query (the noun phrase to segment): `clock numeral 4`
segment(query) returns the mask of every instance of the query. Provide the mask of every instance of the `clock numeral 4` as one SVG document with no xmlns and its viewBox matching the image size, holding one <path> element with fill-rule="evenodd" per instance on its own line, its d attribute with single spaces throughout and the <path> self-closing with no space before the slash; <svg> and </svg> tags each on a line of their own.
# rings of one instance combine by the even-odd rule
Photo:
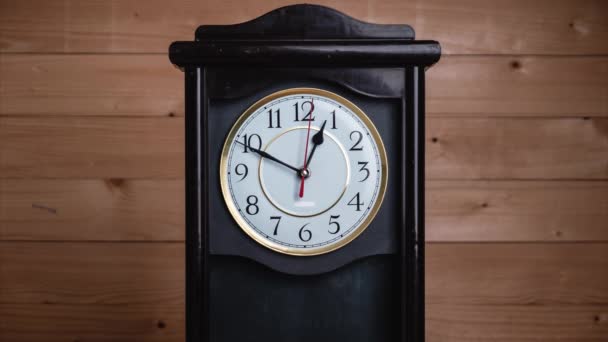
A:
<svg viewBox="0 0 608 342">
<path fill-rule="evenodd" d="M 262 145 L 262 141 L 261 137 L 257 134 L 253 134 L 249 135 L 245 133 L 242 137 L 243 141 L 243 148 L 244 148 L 243 152 L 245 153 L 249 153 L 249 146 L 253 147 L 255 149 L 261 149 Z M 257 142 L 257 146 L 252 143 L 252 141 Z"/>
<path fill-rule="evenodd" d="M 310 101 L 304 101 L 300 106 L 299 102 L 294 103 L 295 113 L 295 117 L 294 121 L 316 121 L 314 117 L 312 117 L 312 113 L 314 109 L 314 104 Z M 299 115 L 300 107 L 302 111 L 308 113 L 300 120 Z M 305 105 L 309 105 L 307 109 L 305 109 Z"/>
<path fill-rule="evenodd" d="M 277 220 L 273 233 L 273 234 L 275 237 L 278 233 L 278 229 L 281 218 L 281 216 L 272 216 L 271 215 L 270 220 Z"/>
<path fill-rule="evenodd" d="M 247 200 L 246 212 L 250 215 L 256 215 L 259 211 L 259 207 L 257 206 L 258 200 L 257 196 L 253 195 L 249 195 L 251 196 L 248 196 L 246 202 Z"/>
<path fill-rule="evenodd" d="M 275 115 L 273 115 L 273 113 L 272 108 L 268 110 L 268 115 L 269 123 L 268 128 L 282 128 L 281 126 L 280 113 L 280 109 L 277 109 L 274 113 Z M 276 116 L 276 126 L 272 125 L 275 120 L 272 118 L 274 117 Z"/>
<path fill-rule="evenodd" d="M 356 211 L 361 211 L 361 206 L 365 204 L 364 203 L 360 201 L 360 193 L 358 192 L 348 203 L 349 206 L 356 206 Z"/>
<path fill-rule="evenodd" d="M 331 228 L 328 232 L 331 234 L 337 234 L 340 230 L 340 224 L 336 221 L 332 221 L 335 219 L 337 219 L 341 216 L 339 215 L 331 215 L 329 221 L 329 226 L 334 225 L 335 229 L 335 231 L 332 231 Z"/>
<path fill-rule="evenodd" d="M 355 141 L 354 145 L 350 148 L 350 151 L 361 151 L 363 150 L 363 146 L 359 146 L 361 143 L 363 138 L 363 134 L 359 131 L 352 131 L 350 134 L 350 139 L 351 141 Z M 355 137 L 353 140 L 353 136 Z"/>
<path fill-rule="evenodd" d="M 312 233 L 310 230 L 306 229 L 305 228 L 310 224 L 308 223 L 307 223 L 301 227 L 299 231 L 299 237 L 301 241 L 306 242 L 310 241 L 312 238 Z"/>
</svg>

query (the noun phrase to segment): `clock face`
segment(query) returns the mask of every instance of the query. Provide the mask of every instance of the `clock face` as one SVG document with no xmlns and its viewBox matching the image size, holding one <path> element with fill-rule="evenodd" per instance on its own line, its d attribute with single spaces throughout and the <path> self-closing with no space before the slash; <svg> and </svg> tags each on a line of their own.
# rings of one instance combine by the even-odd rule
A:
<svg viewBox="0 0 608 342">
<path fill-rule="evenodd" d="M 309 88 L 292 88 L 274 93 L 257 102 L 244 113 L 233 126 L 224 144 L 220 166 L 220 177 L 223 196 L 231 214 L 244 232 L 263 246 L 282 253 L 302 256 L 326 253 L 346 245 L 365 230 L 379 209 L 386 189 L 387 171 L 386 155 L 381 138 L 369 118 L 351 102 L 331 92 Z"/>
</svg>

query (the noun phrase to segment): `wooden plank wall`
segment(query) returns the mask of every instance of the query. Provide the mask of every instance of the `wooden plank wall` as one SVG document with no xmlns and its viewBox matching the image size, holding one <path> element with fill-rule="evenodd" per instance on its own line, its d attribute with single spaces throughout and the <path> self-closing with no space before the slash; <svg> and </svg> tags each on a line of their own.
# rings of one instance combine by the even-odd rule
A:
<svg viewBox="0 0 608 342">
<path fill-rule="evenodd" d="M 171 41 L 192 39 L 197 24 L 237 23 L 292 1 L 220 0 L 194 1 L 0 0 L 0 341 L 183 341 L 184 333 L 183 75 L 171 66 L 165 53 Z M 428 72 L 427 171 L 427 341 L 608 341 L 608 2 L 601 0 L 375 0 L 359 1 L 333 0 L 320 2 L 370 22 L 413 24 L 420 38 L 440 40 L 445 54 L 440 63 Z"/>
</svg>

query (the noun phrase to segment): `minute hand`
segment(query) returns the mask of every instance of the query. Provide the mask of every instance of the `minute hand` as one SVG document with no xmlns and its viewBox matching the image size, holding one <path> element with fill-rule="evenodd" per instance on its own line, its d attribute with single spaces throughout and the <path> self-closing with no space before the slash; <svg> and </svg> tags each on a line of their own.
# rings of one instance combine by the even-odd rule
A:
<svg viewBox="0 0 608 342">
<path fill-rule="evenodd" d="M 247 148 L 263 157 L 276 162 L 287 167 L 292 170 L 298 173 L 299 175 L 300 170 L 280 160 L 264 151 L 261 150 L 247 145 L 237 140 L 236 142 L 246 147 Z"/>
</svg>

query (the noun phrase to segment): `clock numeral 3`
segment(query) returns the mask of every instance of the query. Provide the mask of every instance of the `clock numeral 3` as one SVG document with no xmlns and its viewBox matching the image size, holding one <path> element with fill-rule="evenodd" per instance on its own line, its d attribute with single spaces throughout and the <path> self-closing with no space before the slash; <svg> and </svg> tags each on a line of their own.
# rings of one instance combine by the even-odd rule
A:
<svg viewBox="0 0 608 342">
<path fill-rule="evenodd" d="M 339 215 L 331 215 L 329 221 L 329 225 L 334 225 L 335 227 L 335 231 L 332 231 L 331 228 L 328 232 L 331 234 L 337 234 L 340 230 L 340 224 L 336 221 L 332 221 L 333 219 L 337 219 L 341 216 Z"/>
<path fill-rule="evenodd" d="M 314 104 L 310 101 L 305 101 L 301 104 L 301 108 L 304 113 L 306 110 L 304 105 L 308 105 L 308 111 L 306 115 L 300 120 L 299 115 L 300 105 L 299 107 L 299 102 L 294 103 L 295 113 L 295 117 L 294 121 L 315 121 L 315 117 L 312 117 L 312 113 L 314 109 Z"/>
<path fill-rule="evenodd" d="M 250 146 L 256 149 L 261 149 L 262 145 L 262 141 L 261 137 L 257 134 L 253 134 L 249 135 L 245 134 L 242 136 L 243 140 L 243 148 L 244 148 L 243 152 L 245 153 L 249 153 L 249 149 L 248 147 Z M 252 145 L 252 140 L 257 141 L 257 145 L 256 147 L 253 143 Z"/>
<path fill-rule="evenodd" d="M 350 134 L 350 140 L 352 141 L 356 140 L 356 142 L 354 144 L 350 149 L 350 151 L 362 151 L 364 147 L 360 146 L 359 146 L 362 141 L 363 137 L 363 134 L 359 131 L 352 131 Z M 353 136 L 355 136 L 355 139 L 353 139 Z"/>
<path fill-rule="evenodd" d="M 240 163 L 236 165 L 235 170 L 235 174 L 239 175 L 237 176 L 241 176 L 243 177 L 239 180 L 237 181 L 239 182 L 243 180 L 247 177 L 248 173 L 248 168 L 245 164 L 241 163 Z M 244 168 L 244 172 L 243 170 Z M 240 170 L 242 171 L 239 171 Z"/>
<path fill-rule="evenodd" d="M 269 124 L 268 128 L 282 128 L 281 126 L 280 113 L 280 109 L 278 109 L 275 111 L 276 117 L 276 126 L 273 126 L 273 121 L 274 123 L 273 117 L 274 117 L 272 109 L 271 108 L 268 112 L 269 120 Z"/>
<path fill-rule="evenodd" d="M 360 162 L 362 161 L 358 162 L 358 165 L 361 165 L 360 172 L 366 172 L 366 173 L 365 177 L 361 180 L 358 182 L 363 182 L 369 178 L 370 174 L 370 172 L 368 168 L 366 167 L 369 162 Z"/>
<path fill-rule="evenodd" d="M 278 229 L 281 218 L 281 216 L 272 216 L 271 215 L 270 220 L 277 220 L 273 233 L 275 236 L 278 234 Z"/>
<path fill-rule="evenodd" d="M 365 204 L 364 203 L 360 201 L 360 193 L 358 192 L 348 203 L 349 206 L 356 206 L 356 211 L 361 211 L 361 206 Z"/>
<path fill-rule="evenodd" d="M 246 212 L 250 215 L 256 215 L 259 211 L 259 207 L 257 206 L 258 200 L 257 196 L 253 195 L 251 195 L 247 197 L 247 201 Z"/>
<path fill-rule="evenodd" d="M 299 237 L 301 241 L 306 242 L 310 241 L 312 237 L 312 232 L 309 230 L 304 228 L 310 224 L 308 223 L 306 223 L 306 224 L 302 226 L 299 232 Z"/>
</svg>

